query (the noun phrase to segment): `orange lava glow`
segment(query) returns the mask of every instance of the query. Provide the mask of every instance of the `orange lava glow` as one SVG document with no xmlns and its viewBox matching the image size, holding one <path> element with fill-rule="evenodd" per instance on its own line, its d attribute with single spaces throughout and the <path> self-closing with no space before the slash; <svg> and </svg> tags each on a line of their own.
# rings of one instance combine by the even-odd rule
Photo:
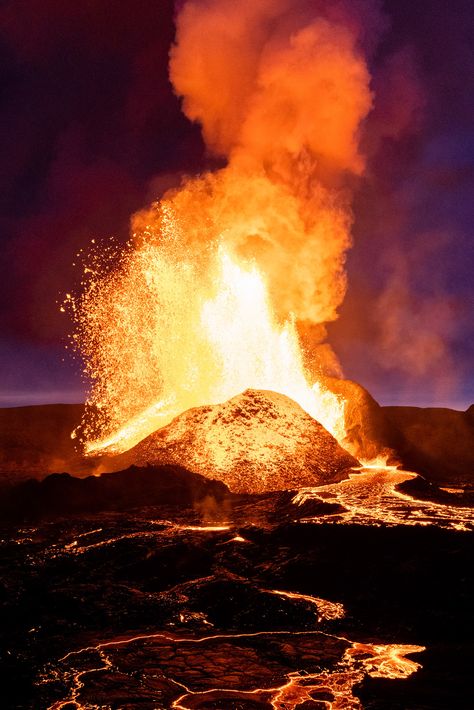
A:
<svg viewBox="0 0 474 710">
<path fill-rule="evenodd" d="M 185 181 L 149 208 L 133 217 L 133 238 L 111 267 L 110 253 L 87 267 L 82 295 L 65 299 L 73 311 L 77 328 L 72 339 L 82 354 L 91 388 L 80 434 L 88 454 L 123 452 L 188 408 L 222 402 L 249 388 L 277 391 L 292 398 L 342 442 L 344 438 L 344 401 L 321 385 L 320 374 L 338 371 L 337 360 L 325 340 L 325 324 L 335 319 L 346 290 L 344 259 L 351 242 L 351 183 L 365 168 L 358 144 L 360 125 L 372 107 L 369 73 L 359 43 L 361 29 L 353 19 L 326 9 L 299 11 L 291 0 L 234 3 L 230 0 L 212 0 L 203 4 L 185 3 L 177 17 L 177 41 L 171 52 L 170 77 L 188 118 L 200 123 L 208 150 L 226 159 L 226 167 Z"/>
<path fill-rule="evenodd" d="M 294 710 L 305 701 L 314 702 L 317 693 L 329 693 L 333 700 L 322 700 L 327 710 L 363 710 L 360 701 L 353 693 L 354 686 L 360 683 L 365 676 L 393 679 L 405 679 L 422 667 L 419 663 L 406 658 L 406 655 L 425 651 L 423 646 L 392 644 L 390 645 L 354 643 L 343 637 L 332 636 L 350 644 L 342 659 L 332 670 L 315 672 L 296 671 L 287 673 L 285 681 L 280 685 L 249 688 L 249 679 L 243 676 L 242 687 L 227 688 L 223 686 L 197 690 L 174 678 L 170 678 L 175 686 L 185 691 L 171 703 L 171 707 L 180 710 L 190 710 L 201 707 L 204 700 L 226 700 L 230 705 L 237 700 L 254 700 L 266 701 L 273 710 Z M 241 634 L 216 634 L 197 638 L 181 637 L 165 633 L 148 634 L 114 640 L 70 652 L 59 661 L 65 669 L 57 675 L 67 677 L 70 688 L 68 697 L 51 705 L 49 710 L 73 707 L 77 710 L 84 710 L 91 705 L 81 703 L 81 695 L 87 681 L 98 673 L 102 674 L 113 670 L 115 666 L 114 656 L 125 646 L 167 641 L 177 645 L 196 644 L 204 647 L 201 653 L 206 654 L 205 645 L 223 642 L 227 644 L 238 643 L 240 639 L 262 638 L 268 642 L 277 636 L 290 640 L 332 635 L 316 631 L 296 632 L 270 631 Z M 81 656 L 87 657 L 95 652 L 100 660 L 100 666 L 84 667 Z M 233 669 L 233 659 L 229 656 L 228 666 Z"/>
<path fill-rule="evenodd" d="M 345 614 L 345 610 L 342 604 L 337 602 L 333 602 L 320 598 L 293 592 L 282 591 L 278 590 L 271 590 L 272 593 L 278 596 L 286 597 L 291 599 L 302 600 L 317 607 L 317 615 L 318 622 L 325 620 L 330 620 L 343 618 Z"/>
<path fill-rule="evenodd" d="M 315 488 L 301 488 L 293 500 L 293 504 L 300 505 L 310 500 L 338 502 L 344 509 L 331 516 L 303 518 L 302 521 L 315 524 L 326 523 L 389 526 L 397 525 L 420 526 L 434 526 L 462 532 L 471 532 L 474 528 L 474 512 L 471 507 L 454 506 L 430 501 L 419 500 L 399 490 L 396 486 L 418 476 L 415 473 L 398 469 L 393 466 L 371 465 L 355 469 L 356 473 L 350 474 L 348 479 L 335 484 L 322 486 Z"/>
</svg>

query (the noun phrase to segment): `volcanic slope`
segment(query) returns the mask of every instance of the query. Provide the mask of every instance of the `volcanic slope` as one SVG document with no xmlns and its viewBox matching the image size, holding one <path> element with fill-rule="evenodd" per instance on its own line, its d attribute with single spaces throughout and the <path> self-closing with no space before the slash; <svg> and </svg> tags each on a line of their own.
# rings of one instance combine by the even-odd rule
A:
<svg viewBox="0 0 474 710">
<path fill-rule="evenodd" d="M 259 493 L 269 491 L 293 489 L 339 481 L 346 477 L 346 470 L 359 463 L 344 450 L 327 430 L 287 396 L 273 392 L 249 389 L 222 404 L 193 408 L 181 414 L 168 425 L 152 434 L 127 452 L 114 458 L 110 463 L 113 470 L 133 465 L 179 464 L 208 477 L 223 481 L 234 493 Z"/>
</svg>

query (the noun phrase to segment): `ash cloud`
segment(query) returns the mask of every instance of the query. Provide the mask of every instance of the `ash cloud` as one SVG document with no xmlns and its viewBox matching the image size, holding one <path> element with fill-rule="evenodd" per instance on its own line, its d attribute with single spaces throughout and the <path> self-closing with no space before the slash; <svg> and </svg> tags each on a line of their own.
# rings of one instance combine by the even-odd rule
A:
<svg viewBox="0 0 474 710">
<path fill-rule="evenodd" d="M 255 259 L 268 278 L 272 302 L 283 319 L 293 312 L 298 320 L 320 325 L 335 318 L 346 289 L 344 266 L 345 253 L 350 244 L 352 180 L 363 172 L 365 160 L 359 148 L 360 126 L 372 108 L 373 99 L 364 43 L 367 25 L 378 25 L 379 16 L 372 3 L 291 2 L 284 0 L 233 3 L 228 0 L 185 3 L 178 15 L 176 43 L 171 52 L 170 76 L 177 93 L 183 97 L 183 109 L 187 116 L 201 125 L 207 149 L 228 159 L 227 168 L 188 184 L 171 199 L 176 211 L 187 216 L 199 210 L 205 220 L 215 224 L 224 241 L 242 256 Z"/>
</svg>

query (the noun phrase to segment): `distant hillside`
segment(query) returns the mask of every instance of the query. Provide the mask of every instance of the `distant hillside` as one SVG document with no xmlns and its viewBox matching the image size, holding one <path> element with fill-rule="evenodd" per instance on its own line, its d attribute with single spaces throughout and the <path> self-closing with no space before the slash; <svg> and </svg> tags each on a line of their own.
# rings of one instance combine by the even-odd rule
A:
<svg viewBox="0 0 474 710">
<path fill-rule="evenodd" d="M 0 409 L 0 464 L 1 480 L 7 481 L 11 478 L 43 477 L 49 473 L 80 468 L 81 459 L 74 447 L 74 442 L 71 438 L 71 432 L 80 422 L 84 408 L 83 404 L 54 404 Z"/>
<path fill-rule="evenodd" d="M 377 452 L 387 455 L 388 460 L 400 462 L 405 468 L 419 473 L 439 485 L 451 485 L 474 486 L 474 404 L 465 412 L 442 408 L 422 408 L 407 406 L 380 406 L 365 388 L 352 381 L 326 377 L 325 383 L 332 391 L 343 396 L 347 400 L 346 413 L 346 428 L 352 451 L 360 459 L 370 459 L 377 456 Z"/>
<path fill-rule="evenodd" d="M 425 408 L 394 406 L 382 408 L 387 422 L 401 434 L 401 446 L 398 452 L 405 466 L 418 472 L 437 483 L 455 483 L 474 486 L 474 404 L 468 410 L 464 412 L 442 408 Z"/>
</svg>

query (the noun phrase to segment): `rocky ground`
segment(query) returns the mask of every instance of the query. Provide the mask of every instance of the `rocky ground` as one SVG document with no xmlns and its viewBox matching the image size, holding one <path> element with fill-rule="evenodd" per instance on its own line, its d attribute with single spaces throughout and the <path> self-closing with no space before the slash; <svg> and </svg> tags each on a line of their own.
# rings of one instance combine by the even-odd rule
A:
<svg viewBox="0 0 474 710">
<path fill-rule="evenodd" d="M 440 528 L 433 522 L 421 525 L 341 524 L 341 506 L 333 501 L 308 500 L 299 507 L 291 493 L 213 496 L 191 475 L 188 488 L 197 498 L 178 503 L 170 494 L 168 506 L 153 505 L 62 515 L 58 505 L 47 514 L 5 525 L 1 532 L 1 591 L 2 708 L 131 708 L 270 709 L 353 708 L 422 710 L 473 707 L 471 677 L 474 574 L 472 532 Z M 121 474 L 124 487 L 137 470 Z"/>
<path fill-rule="evenodd" d="M 275 395 L 249 393 L 212 408 L 191 410 L 137 446 L 133 460 L 115 459 L 123 470 L 97 475 L 107 467 L 107 458 L 91 460 L 77 454 L 69 435 L 81 417 L 82 407 L 65 405 L 0 410 L 0 707 L 9 710 L 129 710 L 219 710 L 470 710 L 474 705 L 472 684 L 474 571 L 474 504 L 472 478 L 474 427 L 472 412 L 381 407 L 357 384 L 337 380 L 328 384 L 347 398 L 346 425 L 352 448 L 359 460 L 385 451 L 390 459 L 403 462 L 408 471 L 388 466 L 362 468 L 319 424 Z M 201 447 L 206 438 L 212 437 L 210 449 Z"/>
</svg>

